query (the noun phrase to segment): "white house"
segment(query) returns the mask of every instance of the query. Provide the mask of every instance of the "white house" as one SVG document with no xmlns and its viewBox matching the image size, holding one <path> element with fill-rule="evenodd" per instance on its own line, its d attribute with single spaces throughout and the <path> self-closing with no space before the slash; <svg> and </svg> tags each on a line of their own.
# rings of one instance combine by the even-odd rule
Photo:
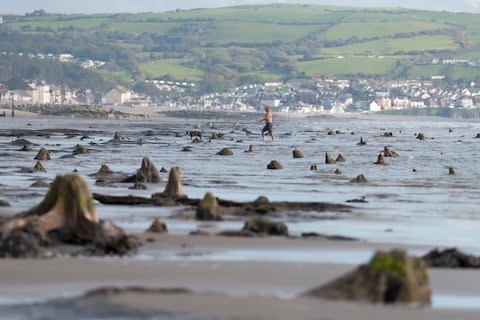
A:
<svg viewBox="0 0 480 320">
<path fill-rule="evenodd" d="M 59 61 L 62 62 L 66 63 L 68 62 L 72 62 L 74 60 L 74 56 L 70 54 L 60 54 L 59 57 Z"/>
<path fill-rule="evenodd" d="M 282 86 L 284 84 L 281 82 L 265 82 L 264 86 L 267 88 L 274 88 Z"/>
<path fill-rule="evenodd" d="M 380 112 L 382 109 L 380 105 L 378 105 L 374 100 L 370 105 L 369 109 L 371 113 L 372 112 Z"/>
<path fill-rule="evenodd" d="M 51 103 L 52 99 L 51 100 L 50 86 L 42 84 L 43 85 L 36 85 L 32 91 L 32 104 L 41 104 L 39 105 L 47 104 Z"/>
</svg>

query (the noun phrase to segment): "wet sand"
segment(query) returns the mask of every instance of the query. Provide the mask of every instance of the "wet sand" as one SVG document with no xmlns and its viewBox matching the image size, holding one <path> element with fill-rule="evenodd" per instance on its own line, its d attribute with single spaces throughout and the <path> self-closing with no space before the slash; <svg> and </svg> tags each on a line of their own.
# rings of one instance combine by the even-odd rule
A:
<svg viewBox="0 0 480 320">
<path fill-rule="evenodd" d="M 288 254 L 288 250 L 306 250 L 314 254 L 319 251 L 352 253 L 394 248 L 396 244 L 373 244 L 365 242 L 353 242 L 295 239 L 254 239 L 169 235 L 154 236 L 156 241 L 143 247 L 138 258 L 64 258 L 41 260 L 0 260 L 0 300 L 33 301 L 80 296 L 87 291 L 101 287 L 120 287 L 137 286 L 149 288 L 186 288 L 192 290 L 194 294 L 168 295 L 130 293 L 108 296 L 106 300 L 111 304 L 145 312 L 162 311 L 206 317 L 246 319 L 358 319 L 383 318 L 387 316 L 391 319 L 477 319 L 480 310 L 442 310 L 437 308 L 393 307 L 375 306 L 297 298 L 302 292 L 327 282 L 353 269 L 356 265 L 345 263 L 314 263 L 307 261 L 277 262 L 258 259 L 242 261 L 227 261 L 189 260 L 187 252 L 204 252 L 206 257 L 210 254 L 236 249 L 276 250 Z M 480 273 L 474 270 L 451 270 L 433 269 L 429 271 L 434 299 L 451 296 L 480 297 Z M 178 261 L 170 261 L 163 259 L 140 259 L 141 255 L 155 250 L 162 252 L 175 252 L 182 258 Z M 430 249 L 422 246 L 408 247 L 409 252 L 417 252 Z"/>
<path fill-rule="evenodd" d="M 480 312 L 480 272 L 473 270 L 429 270 L 435 305 L 431 308 L 390 307 L 331 302 L 295 298 L 302 292 L 325 283 L 363 263 L 376 249 L 407 248 L 410 254 L 423 254 L 438 244 L 443 246 L 447 243 L 478 249 L 477 225 L 478 191 L 475 163 L 466 161 L 476 154 L 477 145 L 472 137 L 478 126 L 460 122 L 454 138 L 447 130 L 451 123 L 444 123 L 425 132 L 437 138 L 418 144 L 412 135 L 419 125 L 388 122 L 397 129 L 393 140 L 384 140 L 380 124 L 371 129 L 370 122 L 343 124 L 343 119 L 329 120 L 319 124 L 310 120 L 292 135 L 291 124 L 282 123 L 279 141 L 259 143 L 256 135 L 249 136 L 239 129 L 229 134 L 231 140 L 207 142 L 194 146 L 194 152 L 187 155 L 179 150 L 191 144 L 189 137 L 174 138 L 176 133 L 184 133 L 194 123 L 162 118 L 157 122 L 52 121 L 31 118 L 18 121 L 18 127 L 25 128 L 31 120 L 34 129 L 77 128 L 92 136 L 92 153 L 75 159 L 63 159 L 80 140 L 80 135 L 72 139 L 65 138 L 63 131 L 53 130 L 51 139 L 27 135 L 36 145 L 29 153 L 21 154 L 10 143 L 14 138 L 10 136 L 1 137 L 7 152 L 2 161 L 2 196 L 15 207 L 0 210 L 8 215 L 39 203 L 47 190 L 33 190 L 28 187 L 34 177 L 50 180 L 56 175 L 78 169 L 94 191 L 110 194 L 147 196 L 163 190 L 164 185 L 148 185 L 148 191 L 131 191 L 125 186 L 100 187 L 87 175 L 97 171 L 100 163 L 109 163 L 115 171 L 135 172 L 142 155 L 150 155 L 158 167 L 179 165 L 183 171 L 186 193 L 192 197 L 201 197 L 208 190 L 223 198 L 242 201 L 266 195 L 273 200 L 344 202 L 365 195 L 369 203 L 355 204 L 356 210 L 351 214 L 302 215 L 295 213 L 277 218 L 286 222 L 294 235 L 307 231 L 358 237 L 361 241 L 328 241 L 316 239 L 257 238 L 253 239 L 191 236 L 185 234 L 201 227 L 203 223 L 172 217 L 176 209 L 108 206 L 96 204 L 100 217 L 110 219 L 130 232 L 145 230 L 155 216 L 167 222 L 172 235 L 139 235 L 145 244 L 136 256 L 125 258 L 60 258 L 44 260 L 0 260 L 0 305 L 80 296 L 89 290 L 107 286 L 140 286 L 154 288 L 180 287 L 193 290 L 194 294 L 171 295 L 128 293 L 92 301 L 79 299 L 87 308 L 96 309 L 102 303 L 112 309 L 122 306 L 148 314 L 164 311 L 207 319 L 433 319 L 478 319 Z M 40 145 L 46 145 L 53 151 L 54 159 L 46 163 L 48 172 L 26 175 L 17 171 L 20 166 L 33 166 L 33 157 Z M 335 167 L 320 165 L 317 172 L 307 171 L 312 162 L 322 163 L 324 151 L 346 153 L 347 163 L 339 166 L 346 174 L 339 177 L 332 174 Z M 371 164 L 377 153 L 388 143 L 401 152 L 401 160 L 388 160 L 390 165 L 380 168 Z M 242 225 L 244 218 L 231 218 L 205 229 L 212 232 Z M 343 128 L 345 132 L 350 125 L 355 125 L 356 135 L 326 136 L 326 127 Z M 280 172 L 266 172 L 265 163 L 278 156 L 287 169 Z M 118 128 L 129 140 L 119 147 L 106 143 Z M 349 179 L 364 171 L 372 182 L 365 186 L 352 185 Z M 215 152 L 224 146 L 234 148 L 235 156 L 228 159 L 214 157 Z M 291 149 L 298 146 L 306 153 L 306 160 L 291 160 Z M 445 167 L 454 161 L 458 161 L 458 173 L 455 177 L 447 176 Z M 370 144 L 365 148 L 355 146 L 360 136 L 367 137 Z M 246 155 L 242 152 L 252 143 L 258 144 L 253 154 Z M 226 123 L 218 131 L 228 133 L 233 125 Z M 440 310 L 448 300 L 456 310 Z M 143 145 L 129 143 L 143 137 Z M 156 319 L 132 316 L 123 319 Z M 151 129 L 158 139 L 145 134 Z M 452 146 L 457 150 L 447 153 L 446 148 Z M 458 142 L 460 135 L 467 135 L 463 142 Z M 404 134 L 396 132 L 406 126 Z M 463 300 L 452 303 L 452 298 Z M 413 175 L 412 168 L 419 170 Z"/>
</svg>

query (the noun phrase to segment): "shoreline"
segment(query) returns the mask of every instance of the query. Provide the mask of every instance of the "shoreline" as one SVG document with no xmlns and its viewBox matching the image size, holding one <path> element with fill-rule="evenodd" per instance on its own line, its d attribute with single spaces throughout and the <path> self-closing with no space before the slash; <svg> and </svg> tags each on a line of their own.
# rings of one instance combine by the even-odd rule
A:
<svg viewBox="0 0 480 320">
<path fill-rule="evenodd" d="M 135 258 L 62 258 L 35 260 L 0 260 L 0 284 L 0 300 L 12 302 L 47 301 L 61 297 L 79 300 L 86 292 L 103 287 L 125 288 L 134 286 L 147 289 L 184 288 L 191 290 L 194 294 L 160 294 L 152 292 L 139 293 L 131 292 L 115 295 L 100 296 L 94 300 L 105 298 L 114 305 L 126 305 L 142 312 L 165 311 L 177 314 L 191 314 L 211 317 L 249 319 L 259 317 L 263 319 L 278 319 L 287 314 L 298 319 L 318 319 L 318 314 L 329 314 L 328 319 L 369 319 L 368 314 L 395 319 L 475 319 L 480 310 L 471 306 L 460 310 L 435 305 L 435 301 L 448 300 L 455 296 L 459 299 L 480 298 L 480 289 L 476 284 L 480 279 L 480 273 L 474 270 L 429 269 L 434 305 L 430 308 L 370 305 L 361 303 L 335 302 L 298 297 L 302 292 L 323 284 L 353 269 L 356 265 L 341 263 L 325 263 L 247 261 L 190 261 L 186 257 L 178 261 L 146 260 Z M 285 249 L 287 241 L 292 249 L 331 250 L 390 249 L 396 244 L 382 244 L 356 243 L 337 241 L 287 240 L 268 238 L 257 238 L 253 239 L 189 236 L 153 235 L 143 233 L 142 237 L 154 237 L 156 242 L 148 242 L 140 252 L 152 250 L 181 252 L 193 247 L 202 251 L 224 250 L 228 248 L 253 248 L 260 250 Z M 90 305 L 93 310 L 99 305 Z M 249 311 L 243 309 L 250 305 Z"/>
</svg>

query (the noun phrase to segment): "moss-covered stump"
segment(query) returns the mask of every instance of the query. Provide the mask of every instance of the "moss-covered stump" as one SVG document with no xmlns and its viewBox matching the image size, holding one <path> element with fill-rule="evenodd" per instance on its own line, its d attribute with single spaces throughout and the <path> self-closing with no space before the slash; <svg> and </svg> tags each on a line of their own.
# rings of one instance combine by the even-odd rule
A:
<svg viewBox="0 0 480 320">
<path fill-rule="evenodd" d="M 337 168 L 334 173 L 338 175 L 342 174 L 342 171 L 338 168 Z"/>
<path fill-rule="evenodd" d="M 113 141 L 120 141 L 121 139 L 121 137 L 118 131 L 115 131 L 113 139 Z"/>
<path fill-rule="evenodd" d="M 384 132 L 384 135 L 382 136 L 387 137 L 393 137 L 393 132 Z"/>
<path fill-rule="evenodd" d="M 89 150 L 84 146 L 80 145 L 76 145 L 74 151 L 73 150 L 73 155 L 77 155 L 90 153 L 89 152 Z"/>
<path fill-rule="evenodd" d="M 166 187 L 164 191 L 164 194 L 172 197 L 180 197 L 184 195 L 182 189 L 181 172 L 179 167 L 172 167 L 170 171 L 168 181 Z"/>
<path fill-rule="evenodd" d="M 159 220 L 160 219 L 155 219 L 151 225 L 146 231 L 146 232 L 153 233 L 158 233 L 158 234 L 162 233 L 166 233 L 168 232 L 167 225 Z"/>
<path fill-rule="evenodd" d="M 50 154 L 48 150 L 42 147 L 37 154 L 34 159 L 35 160 L 44 161 L 49 160 L 51 159 Z"/>
<path fill-rule="evenodd" d="M 345 162 L 346 160 L 342 154 L 339 154 L 336 159 L 335 161 L 338 162 Z"/>
<path fill-rule="evenodd" d="M 129 177 L 123 182 L 132 183 L 158 183 L 161 181 L 160 177 L 160 173 L 148 157 L 144 157 L 142 161 L 141 167 L 134 176 Z"/>
<path fill-rule="evenodd" d="M 384 158 L 382 154 L 379 154 L 377 158 L 377 161 L 373 163 L 375 164 L 378 165 L 385 165 L 385 163 Z"/>
<path fill-rule="evenodd" d="M 390 252 L 377 252 L 373 257 L 368 264 L 362 265 L 355 270 L 321 287 L 308 291 L 303 295 L 324 299 L 358 301 L 364 302 L 389 304 L 398 303 L 407 304 L 430 305 L 431 301 L 431 293 L 428 274 L 424 262 L 419 258 L 413 257 L 409 257 L 404 250 L 394 250 Z"/>
<path fill-rule="evenodd" d="M 40 161 L 37 161 L 37 162 L 34 167 L 33 170 L 37 172 L 46 172 L 46 170 Z"/>
<path fill-rule="evenodd" d="M 271 221 L 260 217 L 256 217 L 246 221 L 242 230 L 243 231 L 247 231 L 256 234 L 264 235 L 281 236 L 289 236 L 288 227 L 284 223 Z"/>
<path fill-rule="evenodd" d="M 267 165 L 267 169 L 272 170 L 279 170 L 283 169 L 283 166 L 280 164 L 281 163 L 275 160 L 273 160 Z"/>
<path fill-rule="evenodd" d="M 318 170 L 317 165 L 318 164 L 311 164 L 310 169 L 310 171 L 317 171 Z"/>
<path fill-rule="evenodd" d="M 230 151 L 232 150 L 228 148 L 225 148 L 221 149 L 218 153 L 217 151 L 217 155 L 226 156 L 232 156 L 234 155 L 232 151 Z"/>
<path fill-rule="evenodd" d="M 263 196 L 259 196 L 255 201 L 243 205 L 243 212 L 244 212 L 250 215 L 262 215 L 273 214 L 278 210 L 275 206 L 267 197 Z"/>
<path fill-rule="evenodd" d="M 368 183 L 368 181 L 364 175 L 362 174 L 360 175 L 359 175 L 354 179 L 351 180 L 351 182 L 356 183 Z"/>
<path fill-rule="evenodd" d="M 453 167 L 449 167 L 448 169 L 449 175 L 455 175 L 456 173 L 455 169 Z"/>
<path fill-rule="evenodd" d="M 103 163 L 98 171 L 97 170 L 97 175 L 108 175 L 113 173 L 113 172 L 109 167 L 108 165 L 104 164 Z"/>
<path fill-rule="evenodd" d="M 325 153 L 325 163 L 328 164 L 334 164 L 337 162 L 334 159 L 330 157 L 328 153 Z"/>
<path fill-rule="evenodd" d="M 197 207 L 196 212 L 196 219 L 203 221 L 218 221 L 223 220 L 223 215 L 220 206 L 216 197 L 212 193 L 208 192 L 200 202 Z"/>
<path fill-rule="evenodd" d="M 46 182 L 42 180 L 38 180 L 36 181 L 30 185 L 30 187 L 35 188 L 48 188 L 49 186 L 50 185 Z"/>
<path fill-rule="evenodd" d="M 293 153 L 293 158 L 295 159 L 299 159 L 304 158 L 304 157 L 303 153 L 299 150 L 298 149 L 294 149 L 292 153 Z"/>
<path fill-rule="evenodd" d="M 90 240 L 95 238 L 95 231 L 91 226 L 99 221 L 96 212 L 94 202 L 90 191 L 85 181 L 77 175 L 65 175 L 56 177 L 43 201 L 37 206 L 21 215 L 26 218 L 36 216 L 41 218 L 40 228 L 41 234 L 46 234 L 51 231 L 56 231 L 61 237 L 70 240 L 76 239 L 80 242 L 83 240 Z"/>
<path fill-rule="evenodd" d="M 399 157 L 399 154 L 396 152 L 390 149 L 386 146 L 385 146 L 383 151 L 384 157 L 392 157 L 394 158 Z"/>
<path fill-rule="evenodd" d="M 12 235 L 23 232 L 36 239 L 43 245 L 45 239 L 54 243 L 64 243 L 94 246 L 98 252 L 121 254 L 125 254 L 125 248 L 124 239 L 129 237 L 119 228 L 99 220 L 96 213 L 93 197 L 85 181 L 76 174 L 56 177 L 43 201 L 37 206 L 6 221 L 0 225 L 0 232 L 4 240 Z M 21 254 L 21 252 L 4 252 L 0 255 L 14 255 Z M 4 243 L 0 246 L 6 250 L 10 247 L 5 247 Z M 136 245 L 131 245 L 130 250 L 134 249 Z M 17 245 L 10 248 L 17 248 Z"/>
</svg>

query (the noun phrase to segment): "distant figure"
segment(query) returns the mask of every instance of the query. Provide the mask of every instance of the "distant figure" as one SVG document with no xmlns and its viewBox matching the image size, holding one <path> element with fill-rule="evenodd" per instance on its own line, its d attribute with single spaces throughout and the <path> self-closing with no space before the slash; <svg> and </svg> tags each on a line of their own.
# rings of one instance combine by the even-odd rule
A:
<svg viewBox="0 0 480 320">
<path fill-rule="evenodd" d="M 200 131 L 194 130 L 190 130 L 192 131 L 187 131 L 186 134 L 190 136 L 191 139 L 195 138 L 193 137 L 197 137 L 201 139 L 202 139 L 202 133 Z"/>
<path fill-rule="evenodd" d="M 261 122 L 265 121 L 265 125 L 263 129 L 262 130 L 262 140 L 264 139 L 265 133 L 268 133 L 271 137 L 273 141 L 275 139 L 272 128 L 273 124 L 273 114 L 271 109 L 269 106 L 265 106 L 264 110 L 265 110 L 266 113 L 264 118 L 261 120 L 259 121 Z"/>
</svg>

